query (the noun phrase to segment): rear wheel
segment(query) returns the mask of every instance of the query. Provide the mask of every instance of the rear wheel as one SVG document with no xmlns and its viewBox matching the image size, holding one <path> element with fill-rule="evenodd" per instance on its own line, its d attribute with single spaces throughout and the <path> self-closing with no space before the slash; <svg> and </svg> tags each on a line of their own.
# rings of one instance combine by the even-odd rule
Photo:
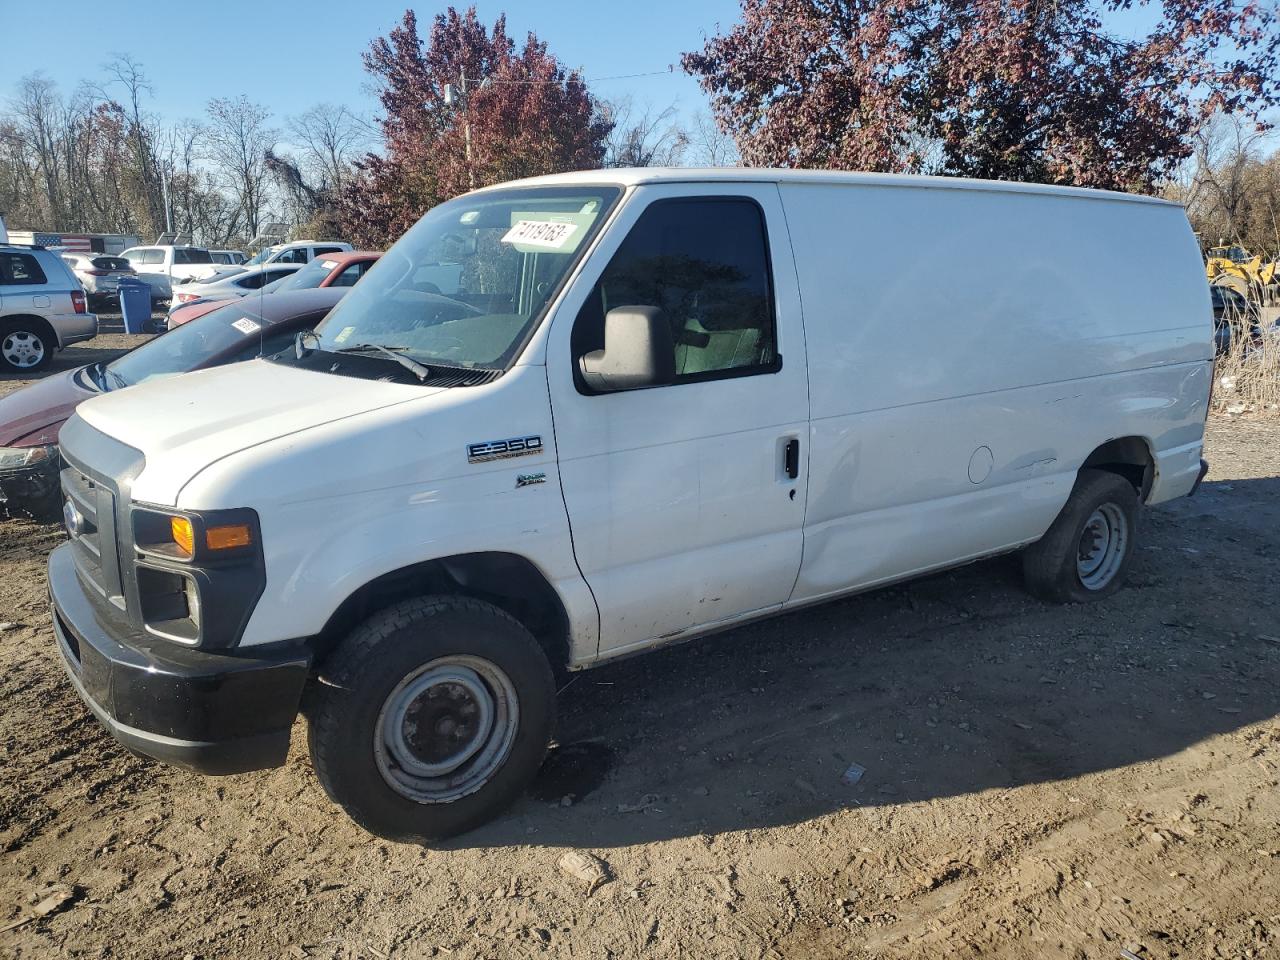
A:
<svg viewBox="0 0 1280 960">
<path fill-rule="evenodd" d="M 57 345 L 47 330 L 37 323 L 21 319 L 0 322 L 0 364 L 10 372 L 33 372 L 46 368 L 51 362 Z"/>
<path fill-rule="evenodd" d="M 310 751 L 317 775 L 327 794 L 361 826 L 388 839 L 410 842 L 438 840 L 469 830 L 496 815 L 522 793 L 541 765 L 552 733 L 556 697 L 551 668 L 535 638 L 518 622 L 495 606 L 467 597 L 441 596 L 408 600 L 381 611 L 352 632 L 327 659 L 315 699 L 308 710 Z"/>
<path fill-rule="evenodd" d="M 1062 511 L 1041 540 L 1027 548 L 1023 555 L 1024 576 L 1029 590 L 1038 597 L 1055 602 L 1086 602 L 1107 596 L 1119 589 L 1132 558 L 1138 525 L 1139 501 L 1133 486 L 1124 478 L 1106 471 L 1083 469 Z"/>
</svg>

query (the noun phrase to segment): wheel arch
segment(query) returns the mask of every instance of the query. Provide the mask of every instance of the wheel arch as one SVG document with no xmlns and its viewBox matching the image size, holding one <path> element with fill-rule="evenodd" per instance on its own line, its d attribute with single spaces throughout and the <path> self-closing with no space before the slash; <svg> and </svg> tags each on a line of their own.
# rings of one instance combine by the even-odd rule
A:
<svg viewBox="0 0 1280 960">
<path fill-rule="evenodd" d="M 382 574 L 358 588 L 341 602 L 317 636 L 315 664 L 322 665 L 330 650 L 357 624 L 383 608 L 407 598 L 431 594 L 458 594 L 489 602 L 513 616 L 533 634 L 557 672 L 567 669 L 571 660 L 570 620 L 563 600 L 540 569 L 526 557 L 514 553 L 489 551 L 454 555 L 422 561 Z"/>
<path fill-rule="evenodd" d="M 1123 477 L 1133 485 L 1141 501 L 1145 503 L 1155 481 L 1155 459 L 1149 440 L 1140 436 L 1124 436 L 1110 439 L 1093 450 L 1082 463 L 1080 469 L 1096 469 L 1111 472 Z"/>
<path fill-rule="evenodd" d="M 7 314 L 0 318 L 0 329 L 4 329 L 10 324 L 16 321 L 27 324 L 35 328 L 48 338 L 52 345 L 53 350 L 59 350 L 62 346 L 61 339 L 54 327 L 47 319 L 37 314 L 17 313 L 19 314 Z"/>
</svg>

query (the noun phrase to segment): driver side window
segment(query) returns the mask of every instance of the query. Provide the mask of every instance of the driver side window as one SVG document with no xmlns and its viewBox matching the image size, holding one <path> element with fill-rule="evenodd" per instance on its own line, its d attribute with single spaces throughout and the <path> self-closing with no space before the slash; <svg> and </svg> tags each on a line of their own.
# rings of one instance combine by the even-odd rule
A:
<svg viewBox="0 0 1280 960">
<path fill-rule="evenodd" d="M 657 200 L 646 209 L 611 260 L 576 319 L 571 340 L 574 358 L 604 347 L 604 316 L 612 309 L 627 306 L 658 307 L 671 325 L 677 383 L 772 372 L 778 369 L 771 274 L 763 212 L 754 201 L 742 197 Z"/>
</svg>

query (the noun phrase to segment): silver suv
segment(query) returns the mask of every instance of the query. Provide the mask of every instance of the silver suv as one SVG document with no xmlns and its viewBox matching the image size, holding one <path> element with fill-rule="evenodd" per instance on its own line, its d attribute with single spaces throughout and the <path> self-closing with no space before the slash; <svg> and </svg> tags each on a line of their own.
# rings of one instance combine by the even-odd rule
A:
<svg viewBox="0 0 1280 960">
<path fill-rule="evenodd" d="M 97 316 L 88 311 L 86 295 L 80 283 L 60 256 L 43 248 L 0 244 L 0 372 L 33 372 L 47 367 L 56 351 L 75 343 L 93 338 L 97 332 Z"/>
</svg>

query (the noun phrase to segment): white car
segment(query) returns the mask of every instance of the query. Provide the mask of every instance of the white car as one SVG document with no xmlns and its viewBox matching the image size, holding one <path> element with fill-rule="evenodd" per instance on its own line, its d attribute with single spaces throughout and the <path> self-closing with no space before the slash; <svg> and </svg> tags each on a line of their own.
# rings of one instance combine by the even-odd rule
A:
<svg viewBox="0 0 1280 960">
<path fill-rule="evenodd" d="M 185 283 L 174 289 L 171 304 L 174 308 L 205 299 L 233 299 L 248 295 L 275 281 L 291 275 L 302 268 L 295 264 L 273 264 L 263 267 L 248 268 L 232 274 L 217 274 L 204 280 Z"/>
<path fill-rule="evenodd" d="M 428 211 L 309 335 L 272 356 L 88 399 L 60 432 L 70 537 L 48 560 L 56 642 L 76 689 L 115 737 L 141 753 L 221 774 L 283 764 L 305 685 L 311 759 L 325 791 L 367 830 L 398 841 L 438 840 L 485 822 L 522 793 L 543 762 L 556 717 L 556 670 L 574 670 L 991 556 L 1020 550 L 1028 590 L 1047 601 L 1096 602 L 1119 590 L 1140 543 L 1140 510 L 1194 493 L 1208 466 L 1201 457 L 1214 353 L 1209 295 L 1197 244 L 1181 206 L 1150 197 L 1032 184 L 745 168 L 726 170 L 601 170 L 508 183 L 466 194 Z M 1120 274 L 1102 237 L 1122 237 L 1137 261 Z M 905 249 L 919 250 L 932 267 L 926 284 Z M 991 252 L 1008 250 L 998 280 L 992 285 Z"/>
<path fill-rule="evenodd" d="M 162 286 L 149 278 L 155 275 L 164 276 L 171 287 L 187 280 L 200 279 L 214 274 L 218 268 L 208 249 L 191 246 L 151 245 L 134 247 L 124 251 L 121 256 L 129 262 L 141 279 L 153 283 L 153 299 L 168 299 L 168 290 L 163 298 L 156 296 L 156 288 Z"/>
<path fill-rule="evenodd" d="M 300 266 L 306 264 L 316 257 L 326 254 L 353 251 L 351 243 L 336 241 L 296 241 L 264 248 L 243 264 L 249 267 L 277 263 L 292 263 Z"/>
</svg>

